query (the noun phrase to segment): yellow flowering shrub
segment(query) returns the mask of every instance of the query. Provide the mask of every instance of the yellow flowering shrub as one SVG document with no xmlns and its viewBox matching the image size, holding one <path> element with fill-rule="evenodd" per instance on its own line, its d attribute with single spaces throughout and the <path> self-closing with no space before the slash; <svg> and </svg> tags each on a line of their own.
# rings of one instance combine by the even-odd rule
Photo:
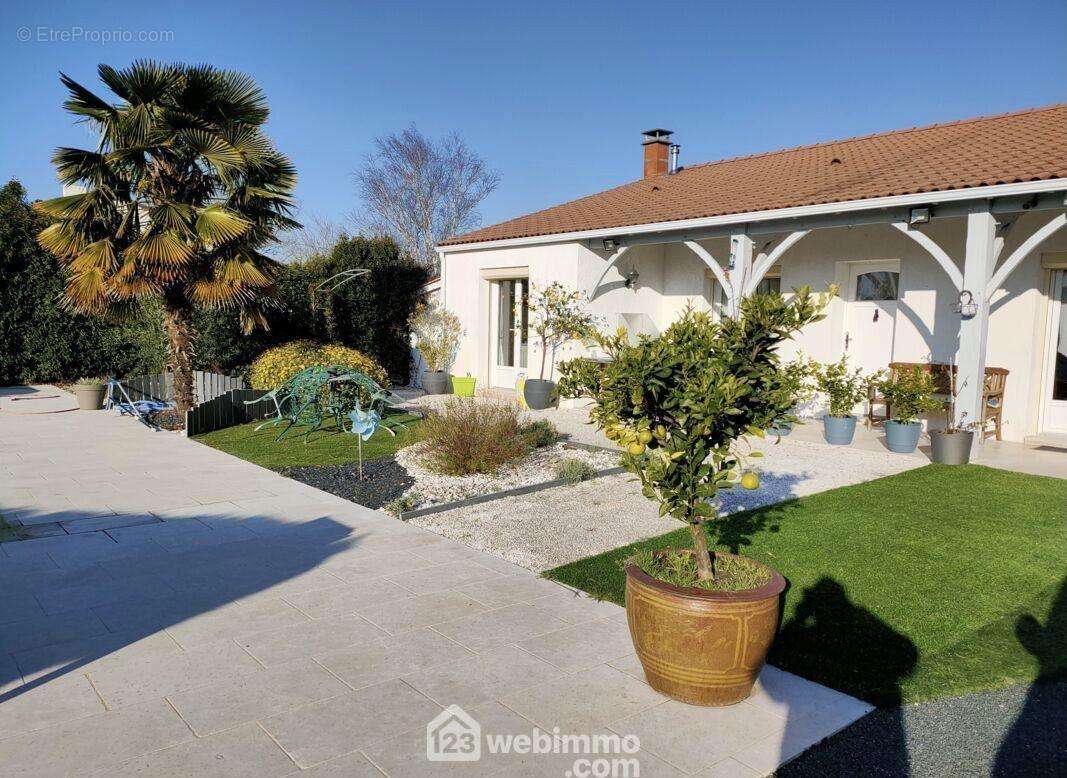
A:
<svg viewBox="0 0 1067 778">
<path fill-rule="evenodd" d="M 335 344 L 322 344 L 307 340 L 297 340 L 264 351 L 253 363 L 247 373 L 248 382 L 253 389 L 273 390 L 302 370 L 314 366 L 338 365 L 362 372 L 384 386 L 389 386 L 387 372 L 375 361 L 358 350 Z"/>
</svg>

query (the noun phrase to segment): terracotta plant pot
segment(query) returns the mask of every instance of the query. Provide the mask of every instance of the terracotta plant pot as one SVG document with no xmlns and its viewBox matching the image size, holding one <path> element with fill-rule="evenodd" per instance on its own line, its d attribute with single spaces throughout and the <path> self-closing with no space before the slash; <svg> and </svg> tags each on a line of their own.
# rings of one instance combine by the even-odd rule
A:
<svg viewBox="0 0 1067 778">
<path fill-rule="evenodd" d="M 427 371 L 422 378 L 422 385 L 424 390 L 428 395 L 448 394 L 451 390 L 451 385 L 448 373 L 441 371 Z"/>
<path fill-rule="evenodd" d="M 102 409 L 108 386 L 106 383 L 93 383 L 89 384 L 76 384 L 70 387 L 78 402 L 79 409 L 84 410 L 97 410 Z"/>
<path fill-rule="evenodd" d="M 747 698 L 762 668 L 778 627 L 780 596 L 787 583 L 780 573 L 768 567 L 772 577 L 759 588 L 745 591 L 711 591 L 695 588 L 681 588 L 654 579 L 634 565 L 627 565 L 626 608 L 630 632 L 648 683 L 655 689 L 672 698 L 692 705 L 709 706 L 731 705 Z M 717 558 L 733 556 L 718 552 Z"/>
</svg>

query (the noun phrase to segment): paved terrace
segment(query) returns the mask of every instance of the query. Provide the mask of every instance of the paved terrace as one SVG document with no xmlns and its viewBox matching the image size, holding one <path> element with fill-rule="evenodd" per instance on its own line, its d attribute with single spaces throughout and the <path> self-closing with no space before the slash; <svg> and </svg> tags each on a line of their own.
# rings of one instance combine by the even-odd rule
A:
<svg viewBox="0 0 1067 778">
<path fill-rule="evenodd" d="M 535 727 L 580 733 L 615 732 L 640 737 L 641 775 L 762 775 L 870 710 L 868 705 L 769 667 L 750 700 L 726 709 L 698 709 L 667 700 L 645 685 L 630 642 L 623 609 L 589 599 L 489 555 L 345 501 L 171 433 L 153 432 L 132 421 L 99 411 L 14 416 L 10 393 L 0 399 L 0 511 L 8 521 L 37 527 L 43 538 L 0 544 L 0 761 L 4 775 L 157 774 L 282 775 L 306 770 L 320 774 L 412 776 L 426 774 L 564 775 L 574 757 L 484 755 L 476 765 L 426 762 L 425 725 L 449 704 L 462 705 L 491 734 L 528 733 Z M 39 398 L 57 392 L 42 386 Z"/>
</svg>

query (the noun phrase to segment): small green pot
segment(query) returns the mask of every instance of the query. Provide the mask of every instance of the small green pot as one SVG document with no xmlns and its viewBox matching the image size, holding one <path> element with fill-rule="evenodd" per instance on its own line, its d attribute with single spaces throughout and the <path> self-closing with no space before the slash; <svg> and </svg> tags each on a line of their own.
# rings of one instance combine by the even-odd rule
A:
<svg viewBox="0 0 1067 778">
<path fill-rule="evenodd" d="M 469 376 L 451 376 L 453 392 L 456 396 L 467 397 L 475 397 L 475 392 L 476 378 Z"/>
</svg>

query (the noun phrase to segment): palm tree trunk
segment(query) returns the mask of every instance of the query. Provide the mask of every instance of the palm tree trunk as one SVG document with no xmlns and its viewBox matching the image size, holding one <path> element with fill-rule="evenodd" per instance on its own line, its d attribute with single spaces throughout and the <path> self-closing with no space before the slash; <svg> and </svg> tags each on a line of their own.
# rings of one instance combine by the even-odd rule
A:
<svg viewBox="0 0 1067 778">
<path fill-rule="evenodd" d="M 690 528 L 693 544 L 693 550 L 698 572 L 698 577 L 702 580 L 713 580 L 715 576 L 714 560 L 710 553 L 702 520 L 697 520 L 690 523 Z"/>
<path fill-rule="evenodd" d="M 178 411 L 183 413 L 191 408 L 195 403 L 193 382 L 192 349 L 194 334 L 191 317 L 187 308 L 179 303 L 164 301 L 164 328 L 168 341 L 168 364 L 174 376 L 174 400 Z"/>
</svg>

